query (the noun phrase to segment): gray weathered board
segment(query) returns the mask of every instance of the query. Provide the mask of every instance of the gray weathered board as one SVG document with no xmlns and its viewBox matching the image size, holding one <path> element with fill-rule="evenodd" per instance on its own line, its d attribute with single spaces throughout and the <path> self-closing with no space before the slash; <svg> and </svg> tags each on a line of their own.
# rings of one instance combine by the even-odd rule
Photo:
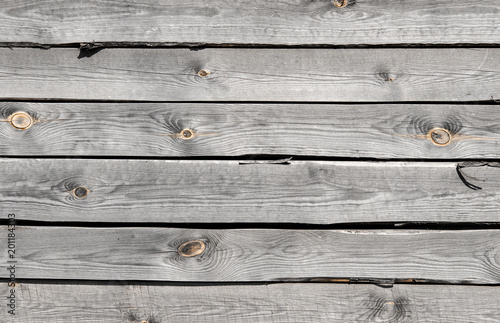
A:
<svg viewBox="0 0 500 323">
<path fill-rule="evenodd" d="M 239 322 L 243 323 L 332 322 L 344 323 L 349 322 L 426 322 L 433 323 L 450 322 L 457 323 L 500 322 L 499 287 L 479 286 L 431 285 L 395 285 L 391 289 L 362 284 L 298 284 L 187 286 L 142 283 L 133 285 L 118 281 L 108 283 L 96 284 L 67 282 L 35 283 L 21 282 L 16 288 L 20 308 L 15 321 L 4 312 L 0 310 L 0 320 L 5 323 L 69 323 L 137 323 L 141 322 L 168 323 L 222 323 Z M 0 295 L 6 295 L 6 284 L 0 284 Z"/>
<path fill-rule="evenodd" d="M 282 104 L 264 103 L 259 104 L 169 103 L 54 103 L 0 102 L 0 152 L 2 156 L 99 156 L 168 157 L 266 155 L 286 155 L 381 158 L 424 158 L 437 159 L 500 158 L 500 105 L 370 104 Z M 9 117 L 17 112 L 24 112 L 30 115 L 34 123 L 30 128 L 23 130 L 16 129 L 9 122 Z M 435 128 L 447 129 L 452 135 L 450 143 L 445 146 L 436 145 L 429 134 Z M 184 129 L 190 129 L 194 134 L 188 141 L 181 136 Z"/>
<path fill-rule="evenodd" d="M 361 222 L 500 222 L 500 163 L 405 162 L 338 162 L 316 161 L 290 161 L 280 164 L 253 163 L 249 160 L 234 161 L 186 160 L 173 161 L 163 160 L 49 159 L 32 159 L 0 158 L 0 207 L 7 212 L 16 214 L 18 220 L 105 222 L 222 223 L 314 223 L 319 224 Z M 83 186 L 89 191 L 85 197 L 77 197 L 74 190 Z M 457 165 L 467 166 L 457 171 Z"/>
<path fill-rule="evenodd" d="M 60 48 L 45 50 L 29 48 L 0 48 L 0 99 L 50 99 L 105 100 L 178 101 L 253 101 L 334 102 L 469 101 L 492 101 L 500 98 L 500 48 L 419 48 L 335 49 L 301 49 L 211 48 L 196 51 L 185 48 L 164 48 L 104 49 L 87 58 L 76 49 Z M 207 72 L 206 76 L 199 76 L 201 70 Z"/>
<path fill-rule="evenodd" d="M 200 229 L 154 228 L 42 227 L 20 226 L 16 230 L 16 275 L 23 278 L 105 280 L 141 280 L 195 282 L 255 282 L 301 280 L 311 280 L 323 278 L 343 278 L 357 280 L 417 280 L 467 284 L 500 284 L 500 230 L 468 230 L 445 231 L 421 230 L 291 230 L 269 229 L 240 229 L 222 230 Z M 189 257 L 182 256 L 178 251 L 179 247 L 190 241 L 201 241 L 206 247 L 203 253 Z M 5 252 L 0 259 L 2 267 L 8 267 L 8 256 Z M 0 272 L 0 278 L 8 278 L 9 272 L 4 270 Z M 4 225 L 0 230 L 7 231 Z"/>
<path fill-rule="evenodd" d="M 500 2 L 496 0 L 465 2 L 450 0 L 181 0 L 5 0 L 0 4 L 0 257 L 0 323 L 118 322 L 122 323 L 331 322 L 500 322 Z M 9 314 L 10 297 L 16 293 L 16 316 Z"/>
<path fill-rule="evenodd" d="M 337 7 L 332 0 L 281 0 L 277 1 L 259 0 L 230 1 L 216 0 L 187 1 L 183 0 L 133 1 L 80 0 L 44 1 L 11 0 L 3 1 L 0 10 L 0 42 L 28 42 L 50 44 L 89 42 L 141 42 L 232 44 L 269 44 L 274 45 L 329 44 L 337 45 L 384 44 L 500 44 L 498 0 L 455 1 L 445 0 L 347 0 L 346 7 Z"/>
</svg>

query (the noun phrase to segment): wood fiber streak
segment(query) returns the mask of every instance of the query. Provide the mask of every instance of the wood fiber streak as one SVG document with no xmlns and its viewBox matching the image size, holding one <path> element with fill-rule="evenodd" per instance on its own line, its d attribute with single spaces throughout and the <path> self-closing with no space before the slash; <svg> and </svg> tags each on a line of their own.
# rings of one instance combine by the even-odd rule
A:
<svg viewBox="0 0 500 323">
<path fill-rule="evenodd" d="M 466 186 L 457 173 L 456 163 L 388 162 L 335 162 L 291 161 L 291 165 L 261 164 L 240 165 L 237 161 L 198 161 L 39 159 L 1 159 L 0 164 L 0 208 L 10 213 L 16 213 L 17 220 L 104 222 L 211 223 L 313 223 L 318 224 L 364 222 L 499 222 L 500 194 L 500 168 L 485 166 L 461 168 L 463 179 L 483 189 L 473 190 Z M 77 187 L 83 187 L 87 190 L 81 199 L 75 195 Z"/>
<path fill-rule="evenodd" d="M 500 96 L 498 84 L 500 80 L 500 48 L 460 48 L 418 49 L 414 48 L 344 49 L 278 49 L 212 48 L 195 51 L 183 48 L 159 49 L 105 49 L 90 57 L 79 58 L 79 50 L 64 48 L 45 50 L 26 48 L 0 48 L 0 99 L 55 99 L 100 100 L 185 101 L 235 101 L 354 102 L 437 101 L 486 101 L 497 100 Z M 204 77 L 199 75 L 202 69 L 208 74 Z"/>
<path fill-rule="evenodd" d="M 125 280 L 179 281 L 186 282 L 242 282 L 302 280 L 322 278 L 397 279 L 416 279 L 465 284 L 500 284 L 500 232 L 496 230 L 454 231 L 417 231 L 389 230 L 367 231 L 248 229 L 220 230 L 164 228 L 86 228 L 64 227 L 30 227 L 18 226 L 16 230 L 16 274 L 18 278 L 45 279 Z M 202 241 L 206 247 L 202 254 L 194 257 L 183 257 L 178 252 L 178 247 L 184 243 L 193 240 Z M 7 255 L 3 254 L 0 259 L 0 264 L 6 268 Z M 7 278 L 9 272 L 5 270 L 0 273 L 0 278 Z M 7 233 L 5 225 L 1 230 Z"/>
<path fill-rule="evenodd" d="M 428 158 L 433 159 L 448 158 L 500 158 L 500 118 L 497 105 L 429 105 L 407 104 L 396 105 L 386 104 L 350 105 L 324 104 L 288 104 L 138 103 L 47 103 L 3 102 L 0 106 L 0 120 L 8 120 L 10 116 L 19 111 L 28 113 L 35 122 L 29 129 L 21 130 L 15 128 L 8 122 L 0 122 L 0 156 L 143 156 L 158 157 L 227 156 L 256 155 L 260 154 L 347 157 L 386 158 Z M 450 145 L 436 146 L 428 134 L 434 128 L 444 128 L 452 134 Z M 188 140 L 180 139 L 180 133 L 186 129 L 193 131 L 194 135 Z"/>
<path fill-rule="evenodd" d="M 418 1 L 402 0 L 347 0 L 348 6 L 338 9 L 331 0 L 290 0 L 268 1 L 264 0 L 242 1 L 208 0 L 189 2 L 178 0 L 138 1 L 81 0 L 77 1 L 64 0 L 52 1 L 2 0 L 0 27 L 0 42 L 29 42 L 49 44 L 88 42 L 161 42 L 186 43 L 299 45 L 306 44 L 356 45 L 361 44 L 453 44 L 457 43 L 496 44 L 500 43 L 500 18 L 498 2 L 494 0 L 477 0 L 473 2 L 461 2 L 445 0 L 422 0 Z"/>
<path fill-rule="evenodd" d="M 32 283 L 22 283 L 16 287 L 19 309 L 14 320 L 4 311 L 0 311 L 0 319 L 6 323 L 22 322 L 27 323 L 65 322 L 81 323 L 98 322 L 121 323 L 137 323 L 143 321 L 159 323 L 175 322 L 184 323 L 219 323 L 236 322 L 247 323 L 308 322 L 312 323 L 325 322 L 454 322 L 458 323 L 481 322 L 500 322 L 499 288 L 483 286 L 409 285 L 395 285 L 391 289 L 368 285 L 326 284 L 278 284 L 251 286 L 168 286 L 156 284 L 134 285 L 115 281 L 110 285 L 75 284 L 53 283 L 48 284 Z M 0 294 L 7 295 L 7 284 L 0 284 Z"/>
</svg>

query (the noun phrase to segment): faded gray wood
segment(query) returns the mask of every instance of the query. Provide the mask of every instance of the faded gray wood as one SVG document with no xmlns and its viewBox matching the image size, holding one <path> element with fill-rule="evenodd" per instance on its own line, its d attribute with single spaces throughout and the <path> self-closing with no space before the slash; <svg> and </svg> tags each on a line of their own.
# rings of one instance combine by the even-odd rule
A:
<svg viewBox="0 0 500 323">
<path fill-rule="evenodd" d="M 259 322 L 340 322 L 454 322 L 458 323 L 481 322 L 500 322 L 500 288 L 483 286 L 427 285 L 396 285 L 392 288 L 381 288 L 373 285 L 357 284 L 287 284 L 212 286 L 172 286 L 157 284 L 130 285 L 124 282 L 115 282 L 111 284 L 31 283 L 22 282 L 15 288 L 18 302 L 15 319 L 4 310 L 0 312 L 2 322 L 44 323 L 49 322 L 60 323 L 80 323 L 96 322 L 137 323 L 142 321 L 159 323 L 168 322 L 190 323 Z M 0 295 L 7 295 L 7 284 L 0 284 Z"/>
<path fill-rule="evenodd" d="M 171 103 L 47 103 L 2 102 L 0 108 L 0 145 L 0 156 L 150 156 L 154 157 L 171 156 L 179 157 L 204 156 L 235 156 L 259 154 L 383 158 L 476 158 L 500 158 L 500 116 L 496 105 L 456 105 L 378 104 L 356 105 L 294 104 L 225 104 Z M 10 116 L 20 111 L 29 114 L 34 121 L 33 125 L 25 130 L 16 129 L 9 122 Z M 444 128 L 453 135 L 449 145 L 443 146 L 436 145 L 429 134 L 436 128 Z M 181 135 L 184 129 L 192 129 L 193 135 L 187 140 Z"/>
<path fill-rule="evenodd" d="M 395 44 L 414 43 L 453 44 L 458 43 L 481 44 L 498 44 L 500 40 L 500 19 L 498 0 L 477 0 L 472 3 L 444 0 L 347 0 L 348 6 L 338 9 L 331 0 L 310 1 L 306 0 L 291 0 L 269 1 L 264 0 L 240 1 L 207 0 L 192 2 L 178 0 L 138 1 L 117 3 L 102 0 L 78 1 L 38 1 L 34 3 L 26 0 L 11 0 L 2 2 L 0 28 L 0 42 L 30 42 L 52 44 L 84 42 L 164 42 L 183 43 L 187 42 L 221 44 L 233 43 L 240 44 L 271 44 L 275 45 L 326 44 L 342 45 L 347 44 Z"/>
<path fill-rule="evenodd" d="M 219 101 L 370 102 L 399 101 L 486 101 L 500 98 L 500 48 L 417 49 L 413 48 L 345 49 L 292 49 L 212 48 L 196 51 L 183 48 L 165 49 L 105 49 L 92 56 L 78 59 L 80 52 L 76 49 L 56 49 L 44 50 L 28 48 L 0 48 L 0 99 L 56 99 L 174 101 Z M 205 77 L 198 75 L 203 69 L 207 73 Z"/>
<path fill-rule="evenodd" d="M 483 189 L 474 190 L 466 186 L 457 173 L 456 163 L 392 162 L 331 162 L 291 161 L 289 165 L 275 164 L 244 164 L 234 161 L 99 160 L 71 159 L 9 159 L 0 159 L 0 208 L 6 212 L 15 212 L 19 220 L 105 222 L 222 223 L 315 223 L 319 224 L 361 222 L 499 222 L 500 194 L 500 168 L 487 165 L 460 169 L 464 180 Z M 82 197 L 74 196 L 77 187 L 85 187 L 88 191 L 79 192 Z"/>
<path fill-rule="evenodd" d="M 234 282 L 306 280 L 321 278 L 378 279 L 414 279 L 465 284 L 500 284 L 500 230 L 452 231 L 361 230 L 353 231 L 250 229 L 217 230 L 197 229 L 157 228 L 152 227 L 136 228 L 18 227 L 16 231 L 16 278 L 57 279 L 180 281 L 185 282 Z M 197 256 L 185 257 L 178 254 L 178 248 L 188 241 L 202 241 L 205 245 L 204 252 Z M 6 267 L 7 255 L 2 253 L 0 260 L 2 267 Z M 9 272 L 5 270 L 0 273 L 0 278 L 8 278 Z M 5 225 L 1 230 L 7 233 Z"/>
</svg>

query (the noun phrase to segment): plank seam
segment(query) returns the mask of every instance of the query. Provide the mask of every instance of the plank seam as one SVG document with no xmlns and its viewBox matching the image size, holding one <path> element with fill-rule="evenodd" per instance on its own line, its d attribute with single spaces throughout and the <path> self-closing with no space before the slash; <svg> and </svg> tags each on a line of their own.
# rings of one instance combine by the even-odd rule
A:
<svg viewBox="0 0 500 323">
<path fill-rule="evenodd" d="M 477 164 L 479 165 L 474 167 L 499 167 L 497 166 L 489 166 L 496 163 L 500 163 L 500 159 L 494 158 L 447 158 L 439 159 L 431 158 L 427 159 L 423 158 L 385 158 L 363 157 L 344 157 L 313 155 L 247 155 L 225 156 L 195 156 L 175 157 L 153 156 L 138 156 L 116 155 L 0 155 L 0 159 L 34 159 L 63 160 L 67 159 L 76 160 L 143 160 L 184 161 L 232 161 L 237 162 L 242 166 L 249 164 L 273 164 L 286 166 L 298 162 L 340 162 L 395 163 L 405 162 L 418 163 L 432 163 L 436 164 L 455 163 Z"/>
<path fill-rule="evenodd" d="M 455 101 L 230 101 L 219 101 L 215 100 L 205 101 L 176 101 L 154 100 L 109 100 L 81 99 L 35 98 L 37 99 L 23 98 L 0 97 L 0 102 L 19 102 L 42 103 L 128 103 L 159 103 L 182 104 L 225 104 L 229 105 L 234 104 L 243 105 L 247 104 L 258 105 L 302 105 L 306 104 L 311 105 L 360 105 L 400 105 L 404 104 L 409 105 L 415 104 L 424 105 L 431 105 L 435 106 L 452 104 L 455 105 L 474 106 L 481 105 L 500 105 L 500 100 L 492 96 L 487 100 Z"/>
<path fill-rule="evenodd" d="M 62 48 L 76 48 L 84 50 L 91 50 L 99 48 L 190 48 L 196 50 L 208 48 L 229 48 L 282 49 L 295 49 L 299 48 L 314 49 L 366 49 L 389 48 L 399 49 L 400 48 L 433 48 L 437 49 L 444 48 L 500 48 L 500 44 L 494 43 L 455 43 L 443 44 L 425 43 L 371 44 L 358 44 L 336 45 L 321 43 L 309 43 L 294 45 L 264 43 L 257 44 L 247 43 L 215 43 L 193 42 L 94 42 L 72 43 L 47 43 L 25 42 L 0 42 L 0 47 L 11 48 L 37 48 L 41 49 Z"/>
<path fill-rule="evenodd" d="M 216 222 L 204 223 L 185 223 L 171 222 L 167 223 L 147 222 L 89 222 L 67 221 L 69 222 L 54 221 L 16 220 L 16 227 L 30 226 L 43 227 L 63 227 L 90 228 L 142 228 L 147 227 L 185 229 L 212 230 L 247 229 L 292 230 L 364 230 L 368 231 L 373 230 L 393 230 L 397 231 L 408 230 L 459 231 L 482 230 L 500 230 L 500 222 L 392 222 L 368 222 L 364 223 L 350 222 L 327 224 L 289 223 L 276 223 L 253 222 L 245 223 L 220 223 Z M 0 219 L 0 225 L 7 225 L 9 220 L 7 219 Z"/>
<path fill-rule="evenodd" d="M 250 281 L 240 282 L 236 281 L 230 282 L 197 282 L 165 281 L 143 280 L 99 280 L 77 279 L 51 279 L 29 278 L 18 278 L 15 283 L 24 284 L 44 284 L 49 285 L 53 284 L 76 285 L 118 286 L 127 285 L 160 286 L 182 286 L 186 287 L 215 286 L 259 286 L 276 285 L 299 284 L 329 284 L 352 285 L 372 285 L 384 288 L 391 288 L 395 286 L 406 285 L 420 286 L 425 285 L 445 285 L 478 287 L 500 287 L 500 284 L 482 284 L 460 283 L 451 283 L 447 281 L 416 279 L 397 279 L 391 280 L 387 279 L 367 278 L 326 278 L 323 280 L 315 278 L 314 280 L 293 280 L 271 281 Z M 9 282 L 10 279 L 0 278 L 0 284 Z"/>
</svg>

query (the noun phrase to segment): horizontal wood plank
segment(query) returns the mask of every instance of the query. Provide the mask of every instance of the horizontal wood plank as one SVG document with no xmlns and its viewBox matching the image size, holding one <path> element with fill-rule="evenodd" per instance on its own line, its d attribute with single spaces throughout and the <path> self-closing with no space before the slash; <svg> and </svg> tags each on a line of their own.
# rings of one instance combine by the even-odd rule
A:
<svg viewBox="0 0 500 323">
<path fill-rule="evenodd" d="M 178 0 L 137 1 L 112 2 L 105 0 L 72 1 L 68 0 L 46 1 L 11 0 L 4 1 L 0 10 L 0 42 L 29 42 L 49 44 L 88 42 L 142 42 L 233 44 L 261 44 L 284 45 L 317 44 L 343 45 L 362 44 L 453 44 L 458 43 L 481 44 L 498 44 L 500 40 L 500 19 L 498 2 L 494 0 L 477 0 L 472 3 L 444 0 L 422 0 L 418 1 L 404 0 L 344 0 L 336 0 L 337 6 L 330 0 L 311 1 L 305 0 L 291 0 L 269 1 L 264 0 L 240 1 L 206 0 L 191 2 Z"/>
<path fill-rule="evenodd" d="M 162 228 L 88 228 L 66 227 L 30 227 L 18 226 L 15 231 L 16 247 L 16 278 L 47 279 L 125 280 L 180 281 L 185 282 L 219 282 L 238 281 L 242 282 L 304 280 L 323 278 L 372 279 L 414 279 L 465 284 L 500 284 L 500 234 L 499 230 L 453 231 L 360 230 L 362 231 L 250 229 L 219 230 Z M 2 267 L 7 267 L 8 254 L 4 252 L 0 259 Z M 9 271 L 3 270 L 0 274 L 0 278 L 9 278 Z M 7 226 L 1 228 L 7 241 Z"/>
<path fill-rule="evenodd" d="M 64 322 L 83 323 L 95 322 L 125 323 L 153 322 L 157 323 L 176 322 L 181 323 L 270 322 L 340 322 L 454 322 L 458 323 L 481 322 L 500 322 L 500 287 L 441 285 L 395 285 L 391 288 L 383 288 L 372 285 L 322 284 L 289 284 L 210 286 L 172 286 L 156 284 L 131 285 L 124 282 L 115 282 L 111 285 L 102 284 L 40 283 L 22 283 L 16 286 L 17 308 L 13 317 L 5 309 L 0 312 L 1 322 L 10 323 L 18 322 L 29 323 Z M 0 295 L 8 295 L 8 284 L 0 284 Z"/>
<path fill-rule="evenodd" d="M 318 224 L 368 222 L 499 222 L 500 194 L 500 168 L 495 164 L 479 164 L 461 169 L 458 175 L 456 163 L 384 162 L 331 162 L 291 161 L 289 165 L 277 164 L 241 164 L 237 161 L 176 161 L 152 160 L 17 159 L 0 159 L 0 207 L 7 212 L 17 214 L 18 220 L 104 222 L 212 223 L 313 223 Z M 474 190 L 470 184 L 483 188 Z"/>
<path fill-rule="evenodd" d="M 372 104 L 358 105 L 294 104 L 132 103 L 47 103 L 2 102 L 0 108 L 0 156 L 92 156 L 175 157 L 265 155 L 293 155 L 342 157 L 395 158 L 465 159 L 500 158 L 500 116 L 496 105 L 464 105 Z M 9 120 L 20 113 L 26 113 L 31 122 L 31 126 L 22 130 Z M 444 129 L 450 133 L 448 144 L 440 145 L 432 135 L 438 127 Z"/>
<path fill-rule="evenodd" d="M 442 101 L 491 101 L 500 97 L 498 84 L 500 80 L 500 48 L 417 49 L 413 48 L 344 49 L 279 49 L 211 48 L 195 51 L 181 48 L 161 49 L 105 49 L 90 57 L 85 57 L 76 49 L 56 49 L 44 50 L 28 48 L 0 48 L 0 99 L 50 99 L 105 100 L 180 101 L 226 101 L 361 102 Z"/>
</svg>

